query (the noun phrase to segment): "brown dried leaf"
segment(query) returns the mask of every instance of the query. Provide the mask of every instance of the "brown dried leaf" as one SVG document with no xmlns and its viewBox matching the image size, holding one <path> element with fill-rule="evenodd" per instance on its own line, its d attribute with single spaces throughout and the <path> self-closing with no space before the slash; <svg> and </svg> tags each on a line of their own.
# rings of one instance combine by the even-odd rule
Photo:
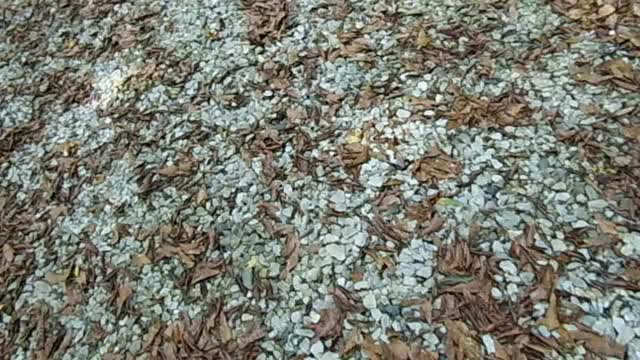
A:
<svg viewBox="0 0 640 360">
<path fill-rule="evenodd" d="M 555 272 L 550 266 L 544 267 L 544 272 L 537 274 L 538 280 L 539 281 L 536 289 L 529 294 L 531 300 L 535 303 L 549 298 L 551 292 L 555 286 L 555 281 L 556 277 Z"/>
<path fill-rule="evenodd" d="M 368 356 L 372 360 L 382 360 L 383 358 L 384 350 L 382 346 L 378 344 L 377 345 L 369 335 L 365 335 L 362 344 L 362 349 Z"/>
<path fill-rule="evenodd" d="M 577 330 L 569 332 L 573 338 L 580 342 L 584 342 L 584 347 L 588 349 L 588 350 L 601 356 L 612 357 L 621 359 L 625 357 L 625 347 L 606 337 L 587 331 Z"/>
<path fill-rule="evenodd" d="M 439 181 L 450 179 L 457 177 L 461 170 L 461 165 L 460 163 L 437 148 L 433 148 L 432 151 L 424 156 L 413 165 L 413 173 L 418 181 L 431 184 L 435 184 Z"/>
<path fill-rule="evenodd" d="M 320 314 L 321 316 L 320 321 L 316 324 L 312 324 L 308 326 L 314 331 L 316 335 L 314 337 L 313 342 L 319 339 L 332 338 L 339 337 L 342 333 L 342 322 L 343 318 L 341 312 L 337 309 L 323 309 Z"/>
<path fill-rule="evenodd" d="M 624 134 L 626 137 L 631 139 L 637 142 L 640 142 L 640 126 L 628 126 L 623 129 Z"/>
<path fill-rule="evenodd" d="M 183 163 L 178 165 L 172 165 L 166 166 L 157 170 L 157 173 L 162 176 L 171 177 L 175 177 L 189 175 L 191 172 L 191 164 L 187 163 Z"/>
<path fill-rule="evenodd" d="M 392 360 L 410 360 L 411 351 L 410 347 L 405 343 L 399 339 L 393 338 L 387 347 L 390 354 Z"/>
<path fill-rule="evenodd" d="M 342 311 L 360 313 L 366 310 L 360 302 L 356 295 L 352 293 L 344 287 L 338 286 L 330 291 L 335 302 Z"/>
<path fill-rule="evenodd" d="M 136 254 L 138 255 L 134 255 L 132 262 L 135 266 L 141 267 L 143 266 L 151 263 L 151 260 L 146 255 L 142 254 Z"/>
<path fill-rule="evenodd" d="M 123 285 L 118 288 L 117 292 L 116 303 L 116 313 L 119 317 L 123 308 L 126 303 L 132 295 L 133 294 L 133 290 L 130 286 L 126 285 Z"/>
<path fill-rule="evenodd" d="M 451 340 L 448 344 L 448 353 L 455 354 L 455 358 L 451 356 L 451 359 L 466 360 L 482 360 L 482 349 L 480 344 L 474 339 L 474 335 L 466 324 L 461 321 L 457 321 L 445 320 L 445 325 L 448 335 Z"/>
<path fill-rule="evenodd" d="M 432 301 L 431 299 L 427 299 L 421 304 L 420 308 L 420 312 L 422 317 L 427 323 L 431 324 L 432 322 L 432 318 L 433 306 Z"/>
<path fill-rule="evenodd" d="M 221 260 L 217 262 L 209 262 L 198 264 L 194 271 L 193 275 L 191 279 L 191 285 L 195 284 L 202 281 L 212 278 L 219 275 L 223 273 L 224 269 L 224 264 Z"/>
<path fill-rule="evenodd" d="M 612 14 L 616 11 L 616 8 L 610 4 L 604 4 L 603 6 L 598 9 L 597 17 L 599 18 L 603 18 L 608 16 Z"/>
<path fill-rule="evenodd" d="M 598 227 L 603 233 L 618 236 L 618 230 L 616 224 L 612 222 L 607 220 L 600 214 L 595 214 L 594 217 L 598 225 Z"/>
<path fill-rule="evenodd" d="M 45 275 L 45 279 L 49 284 L 54 285 L 64 283 L 68 280 L 71 273 L 71 269 L 67 269 L 60 273 L 58 273 L 50 272 Z"/>
<path fill-rule="evenodd" d="M 287 259 L 286 268 L 286 273 L 288 273 L 294 269 L 297 264 L 299 260 L 299 252 L 300 242 L 298 236 L 295 232 L 292 232 L 287 235 L 285 247 L 283 251 L 283 256 Z"/>
<path fill-rule="evenodd" d="M 454 243 L 440 247 L 438 251 L 438 271 L 443 274 L 448 275 L 468 275 L 473 264 L 473 260 L 469 246 L 467 242 L 460 240 L 456 240 Z"/>
<path fill-rule="evenodd" d="M 348 167 L 355 167 L 364 163 L 368 161 L 370 157 L 369 151 L 369 147 L 366 145 L 358 143 L 354 143 L 352 144 L 348 144 L 341 146 L 340 151 L 341 158 L 343 163 Z"/>
<path fill-rule="evenodd" d="M 228 343 L 233 337 L 233 333 L 229 325 L 225 315 L 222 311 L 218 319 L 218 332 L 220 336 L 222 343 Z"/>
</svg>

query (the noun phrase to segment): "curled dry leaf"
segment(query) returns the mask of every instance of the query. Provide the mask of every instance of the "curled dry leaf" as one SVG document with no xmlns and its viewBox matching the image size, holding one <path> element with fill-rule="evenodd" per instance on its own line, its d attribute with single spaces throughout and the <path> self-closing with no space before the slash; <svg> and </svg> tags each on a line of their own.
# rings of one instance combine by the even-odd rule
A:
<svg viewBox="0 0 640 360">
<path fill-rule="evenodd" d="M 457 177 L 461 170 L 461 164 L 451 157 L 443 152 L 438 148 L 434 148 L 431 152 L 425 155 L 413 165 L 413 173 L 418 181 L 430 184 L 435 184 L 439 181 L 450 179 Z"/>
<path fill-rule="evenodd" d="M 341 313 L 338 309 L 325 309 L 321 311 L 321 316 L 320 321 L 316 324 L 311 324 L 309 327 L 314 330 L 315 334 L 313 341 L 314 342 L 319 339 L 333 338 L 341 336 L 342 332 L 342 323 L 343 317 Z"/>
<path fill-rule="evenodd" d="M 129 286 L 127 285 L 123 285 L 118 288 L 117 292 L 116 303 L 116 314 L 119 316 L 121 313 L 123 308 L 133 293 L 133 289 Z"/>
<path fill-rule="evenodd" d="M 283 255 L 286 259 L 286 273 L 289 273 L 297 264 L 299 260 L 299 252 L 300 242 L 298 236 L 295 232 L 292 232 L 287 235 L 285 247 L 283 251 Z"/>
<path fill-rule="evenodd" d="M 162 176 L 171 177 L 186 176 L 191 174 L 194 170 L 196 166 L 195 162 L 189 161 L 181 161 L 176 165 L 169 165 L 161 168 L 157 170 L 157 173 Z"/>
<path fill-rule="evenodd" d="M 289 1 L 285 0 L 240 0 L 245 9 L 245 13 L 249 21 L 249 40 L 253 43 L 259 45 L 263 45 L 267 42 L 279 39 L 285 32 L 288 26 L 288 22 L 290 7 Z"/>
<path fill-rule="evenodd" d="M 195 284 L 202 281 L 212 278 L 221 274 L 224 272 L 224 264 L 221 260 L 216 262 L 209 262 L 198 264 L 195 269 L 191 279 L 191 285 Z"/>
<path fill-rule="evenodd" d="M 592 352 L 601 356 L 611 357 L 623 359 L 625 355 L 625 348 L 623 345 L 619 344 L 605 336 L 599 335 L 589 331 L 578 330 L 569 332 L 570 334 L 576 341 L 583 342 L 585 348 Z"/>
<path fill-rule="evenodd" d="M 409 346 L 404 342 L 399 339 L 395 338 L 387 345 L 387 353 L 391 356 L 386 357 L 393 360 L 410 360 L 411 350 Z"/>
<path fill-rule="evenodd" d="M 357 297 L 344 287 L 338 286 L 330 291 L 336 303 L 341 310 L 347 312 L 361 313 L 361 312 L 365 311 L 365 307 L 362 305 Z"/>
<path fill-rule="evenodd" d="M 358 143 L 354 143 L 341 146 L 340 153 L 341 159 L 345 166 L 350 167 L 355 167 L 360 165 L 368 161 L 370 157 L 369 147 L 366 145 Z"/>
<path fill-rule="evenodd" d="M 469 274 L 473 261 L 472 255 L 468 243 L 461 240 L 456 240 L 454 243 L 438 248 L 438 271 L 446 275 L 462 275 Z"/>
<path fill-rule="evenodd" d="M 629 126 L 624 128 L 623 132 L 625 136 L 626 137 L 637 142 L 640 142 L 640 126 Z"/>
<path fill-rule="evenodd" d="M 451 356 L 450 359 L 454 360 L 482 360 L 482 352 L 481 345 L 474 339 L 474 335 L 464 322 L 460 321 L 445 320 L 445 326 L 447 330 L 448 337 L 447 352 Z"/>
</svg>

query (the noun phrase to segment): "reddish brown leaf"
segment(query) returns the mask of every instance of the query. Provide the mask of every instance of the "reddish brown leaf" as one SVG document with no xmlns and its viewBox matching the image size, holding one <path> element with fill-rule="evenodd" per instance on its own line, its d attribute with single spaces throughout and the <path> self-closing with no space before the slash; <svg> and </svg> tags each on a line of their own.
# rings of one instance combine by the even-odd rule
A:
<svg viewBox="0 0 640 360">
<path fill-rule="evenodd" d="M 332 295 L 335 302 L 342 311 L 349 312 L 360 313 L 366 310 L 364 307 L 356 296 L 346 289 L 340 286 L 336 287 L 330 291 Z"/>
<path fill-rule="evenodd" d="M 339 337 L 342 333 L 342 323 L 343 317 L 339 310 L 335 309 L 325 309 L 321 311 L 321 316 L 320 321 L 316 324 L 311 324 L 310 327 L 315 333 L 314 342 L 319 339 L 332 338 Z"/>
</svg>

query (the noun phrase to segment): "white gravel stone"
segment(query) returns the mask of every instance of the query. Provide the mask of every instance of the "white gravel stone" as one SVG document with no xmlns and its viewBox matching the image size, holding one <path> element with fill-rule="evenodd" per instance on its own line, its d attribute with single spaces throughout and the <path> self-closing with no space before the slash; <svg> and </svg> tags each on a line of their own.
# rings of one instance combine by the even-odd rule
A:
<svg viewBox="0 0 640 360">
<path fill-rule="evenodd" d="M 375 309 L 377 306 L 376 298 L 373 294 L 369 293 L 370 294 L 365 295 L 363 299 L 363 305 L 368 309 Z"/>
</svg>

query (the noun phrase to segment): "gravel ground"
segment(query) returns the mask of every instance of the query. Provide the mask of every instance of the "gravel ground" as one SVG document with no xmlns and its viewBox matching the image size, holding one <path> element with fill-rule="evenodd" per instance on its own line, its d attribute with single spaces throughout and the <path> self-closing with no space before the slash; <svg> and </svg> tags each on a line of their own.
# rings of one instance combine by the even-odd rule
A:
<svg viewBox="0 0 640 360">
<path fill-rule="evenodd" d="M 5 0 L 0 9 L 0 358 L 25 359 L 472 359 L 640 359 L 640 32 L 639 0 L 597 1 L 324 0 L 39 1 Z"/>
</svg>

